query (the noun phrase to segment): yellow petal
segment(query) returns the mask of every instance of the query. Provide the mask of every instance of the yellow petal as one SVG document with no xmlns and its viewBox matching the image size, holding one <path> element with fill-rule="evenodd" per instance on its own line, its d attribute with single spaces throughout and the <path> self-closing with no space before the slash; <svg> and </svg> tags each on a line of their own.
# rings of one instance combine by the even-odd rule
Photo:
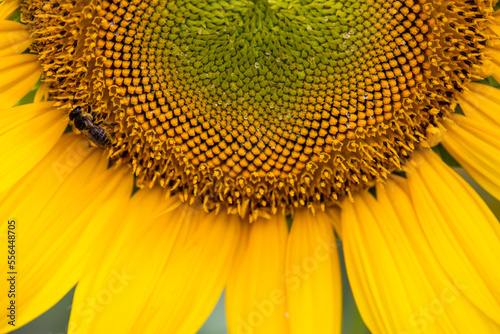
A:
<svg viewBox="0 0 500 334">
<path fill-rule="evenodd" d="M 238 239 L 239 223 L 223 218 L 215 222 L 214 217 L 196 208 L 179 204 L 179 200 L 173 197 L 166 200 L 163 191 L 154 189 L 138 192 L 131 200 L 124 221 L 116 221 L 108 226 L 92 255 L 94 266 L 87 269 L 88 273 L 77 286 L 70 322 L 69 333 L 89 332 L 192 333 L 200 327 L 213 308 L 222 290 Z"/>
<path fill-rule="evenodd" d="M 444 123 L 448 131 L 442 142 L 445 147 L 469 174 L 486 190 L 498 199 L 500 199 L 500 127 L 459 115 L 453 115 L 453 121 L 448 120 Z"/>
<path fill-rule="evenodd" d="M 499 38 L 500 36 L 500 13 L 497 9 L 497 11 L 495 11 L 491 17 L 490 26 L 490 27 Z"/>
<path fill-rule="evenodd" d="M 201 327 L 217 302 L 227 281 L 229 275 L 240 238 L 241 222 L 238 216 L 232 215 L 209 213 L 211 214 L 202 213 L 198 224 L 192 229 L 184 242 L 179 242 L 172 251 L 172 255 L 162 275 L 158 289 L 146 305 L 143 313 L 133 332 L 143 331 L 149 333 L 165 332 L 170 333 L 194 333 Z"/>
<path fill-rule="evenodd" d="M 409 166 L 408 173 L 408 184 L 414 206 L 425 233 L 436 254 L 443 259 L 443 267 L 450 277 L 457 278 L 462 282 L 465 287 L 463 293 L 469 299 L 483 312 L 500 325 L 500 268 L 497 264 L 500 257 L 500 224 L 485 204 L 469 185 L 458 176 L 433 153 L 425 151 L 414 155 L 414 163 Z"/>
<path fill-rule="evenodd" d="M 335 231 L 339 237 L 340 238 L 342 238 L 342 233 L 341 218 L 341 212 L 339 207 L 334 207 L 330 208 L 327 208 L 326 212 L 329 217 L 331 222 L 335 229 Z"/>
<path fill-rule="evenodd" d="M 21 2 L 20 0 L 4 0 L 0 5 L 0 19 L 4 20 L 9 18 L 20 6 Z"/>
<path fill-rule="evenodd" d="M 129 331 L 134 325 L 141 313 L 152 291 L 158 283 L 160 275 L 170 255 L 171 250 L 177 238 L 186 234 L 189 224 L 182 224 L 175 222 L 167 223 L 162 215 L 161 220 L 156 217 L 160 212 L 176 206 L 177 199 L 173 198 L 165 200 L 164 192 L 156 188 L 148 191 L 139 191 L 124 208 L 124 219 L 111 219 L 107 224 L 101 234 L 100 238 L 90 250 L 90 260 L 84 276 L 80 281 L 75 292 L 69 328 L 69 333 L 101 332 L 106 333 L 116 332 L 121 333 Z"/>
<path fill-rule="evenodd" d="M 20 23 L 12 21 L 0 20 L 0 56 L 15 55 L 20 54 L 26 50 L 30 46 L 31 42 L 29 38 L 29 32 L 26 26 Z"/>
<path fill-rule="evenodd" d="M 472 118 L 479 120 L 487 124 L 495 124 L 500 127 L 500 120 L 497 113 L 500 111 L 500 90 L 496 88 L 487 85 L 476 83 L 471 83 L 468 87 L 471 91 L 464 92 L 458 96 L 458 101 L 466 116 Z"/>
<path fill-rule="evenodd" d="M 34 101 L 32 101 L 36 103 L 46 101 L 49 99 L 49 84 L 45 83 L 46 82 L 41 82 L 39 85 L 37 90 L 35 94 Z"/>
<path fill-rule="evenodd" d="M 103 218 L 109 212 L 118 213 L 130 194 L 133 180 L 128 169 L 112 170 L 107 168 L 107 162 L 98 150 L 88 149 L 88 143 L 82 147 L 82 139 L 75 135 L 65 135 L 38 165 L 34 168 L 11 189 L 0 197 L 0 214 L 2 221 L 1 232 L 6 231 L 6 221 L 10 218 L 16 218 L 17 248 L 17 268 L 18 275 L 17 288 L 19 293 L 16 297 L 18 306 L 17 327 L 38 316 L 52 306 L 60 299 L 75 285 L 82 274 L 90 245 L 94 245 L 101 229 L 107 222 Z M 67 172 L 61 174 L 54 167 L 54 162 L 62 163 Z M 5 306 L 7 296 L 2 295 L 0 304 Z M 1 262 L 2 271 L 6 272 L 5 263 Z M 8 327 L 2 327 L 2 332 Z"/>
<path fill-rule="evenodd" d="M 13 106 L 23 97 L 29 92 L 39 79 L 42 73 L 42 69 L 37 60 L 37 55 L 26 54 L 0 57 L 0 109 L 8 108 Z"/>
<path fill-rule="evenodd" d="M 68 120 L 60 111 L 54 108 L 52 102 L 44 102 L 31 104 L 0 110 L 0 146 L 2 149 L 0 152 L 0 159 L 2 163 L 0 166 L 0 174 L 2 177 L 0 180 L 0 192 L 3 192 L 16 182 L 40 161 L 56 143 L 66 128 Z"/>
<path fill-rule="evenodd" d="M 337 250 L 337 244 L 330 219 L 324 212 L 317 212 L 314 217 L 308 209 L 297 210 L 287 243 L 286 273 L 285 273 L 290 329 L 290 333 L 341 333 L 341 309 L 342 291 L 339 262 Z"/>
<path fill-rule="evenodd" d="M 489 76 L 493 76 L 496 80 L 500 82 L 500 41 L 495 39 L 489 41 L 487 46 L 484 51 L 485 55 L 486 55 L 486 59 L 479 69 L 480 75 L 484 77 Z"/>
<path fill-rule="evenodd" d="M 421 226 L 410 198 L 401 183 L 405 181 L 389 180 L 386 189 L 377 186 L 377 200 L 367 192 L 354 196 L 354 204 L 347 200 L 342 205 L 343 242 L 346 267 L 356 303 L 365 322 L 372 333 L 492 333 L 499 327 L 476 308 L 463 294 L 464 287 L 459 278 L 449 276 L 441 267 L 442 258 L 434 253 Z"/>
<path fill-rule="evenodd" d="M 237 334 L 250 333 L 256 334 L 261 333 L 288 333 L 288 320 L 286 316 L 286 294 L 283 276 L 285 269 L 285 258 L 286 240 L 288 232 L 286 219 L 281 215 L 274 215 L 269 219 L 260 218 L 251 224 L 249 235 L 245 250 L 240 258 L 238 258 L 226 288 L 226 312 L 229 332 Z"/>
</svg>

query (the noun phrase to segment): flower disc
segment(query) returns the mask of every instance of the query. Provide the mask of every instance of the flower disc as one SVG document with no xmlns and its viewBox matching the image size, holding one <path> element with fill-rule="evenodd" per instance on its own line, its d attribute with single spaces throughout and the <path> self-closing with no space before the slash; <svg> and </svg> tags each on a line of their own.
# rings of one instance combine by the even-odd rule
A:
<svg viewBox="0 0 500 334">
<path fill-rule="evenodd" d="M 482 49 L 487 37 L 483 32 L 490 4 L 480 0 L 460 1 L 391 0 L 323 1 L 240 0 L 118 1 L 79 1 L 75 4 L 56 1 L 32 1 L 24 15 L 31 28 L 54 98 L 67 102 L 76 94 L 78 104 L 90 103 L 102 119 L 114 124 L 110 156 L 133 167 L 140 185 L 152 186 L 157 183 L 181 195 L 183 199 L 200 203 L 208 210 L 223 208 L 243 216 L 281 209 L 287 213 L 296 206 L 323 207 L 383 179 L 392 171 L 400 170 L 404 161 L 419 143 L 426 140 L 426 133 L 450 112 L 455 93 L 471 80 L 474 67 L 482 61 Z M 35 15 L 35 9 L 44 11 L 47 15 Z"/>
</svg>

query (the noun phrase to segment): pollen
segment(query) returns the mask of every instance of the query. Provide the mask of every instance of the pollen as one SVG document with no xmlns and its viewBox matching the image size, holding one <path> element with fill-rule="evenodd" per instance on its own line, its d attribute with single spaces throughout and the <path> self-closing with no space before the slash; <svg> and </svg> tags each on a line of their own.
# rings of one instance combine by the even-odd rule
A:
<svg viewBox="0 0 500 334">
<path fill-rule="evenodd" d="M 396 0 L 287 1 L 277 0 L 180 1 L 150 0 L 76 1 L 28 1 L 22 19 L 28 24 L 52 95 L 67 112 L 71 107 L 70 101 L 82 105 L 91 104 L 99 118 L 112 125 L 113 144 L 109 149 L 109 157 L 118 163 L 130 165 L 140 187 L 163 186 L 189 203 L 201 205 L 206 211 L 223 210 L 252 218 L 280 211 L 287 214 L 299 206 L 316 210 L 335 205 L 342 199 L 385 180 L 390 173 L 401 170 L 411 154 L 452 111 L 454 98 L 474 76 L 476 69 L 484 60 L 483 49 L 488 38 L 486 24 L 491 11 L 491 3 L 481 0 L 458 1 Z"/>
</svg>

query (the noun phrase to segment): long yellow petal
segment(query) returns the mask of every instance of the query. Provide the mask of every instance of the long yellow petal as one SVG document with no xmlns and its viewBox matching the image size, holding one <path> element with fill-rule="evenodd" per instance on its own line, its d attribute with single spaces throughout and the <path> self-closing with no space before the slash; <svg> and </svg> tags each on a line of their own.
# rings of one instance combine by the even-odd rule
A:
<svg viewBox="0 0 500 334">
<path fill-rule="evenodd" d="M 367 192 L 354 196 L 354 204 L 347 200 L 342 204 L 343 242 L 347 271 L 357 305 L 365 322 L 373 333 L 471 333 L 475 331 L 482 333 L 491 333 L 499 327 L 476 308 L 463 294 L 463 286 L 458 278 L 448 276 L 441 266 L 442 258 L 434 253 L 421 227 L 412 203 L 407 193 L 401 185 L 406 180 L 389 180 L 385 190 L 382 186 L 377 187 L 377 200 Z"/>
<path fill-rule="evenodd" d="M 478 74 L 484 77 L 493 76 L 496 80 L 500 82 L 500 41 L 496 39 L 491 39 L 488 43 L 487 47 L 485 48 L 484 52 L 486 56 L 486 59 L 479 69 L 479 73 Z"/>
<path fill-rule="evenodd" d="M 173 250 L 171 258 L 162 274 L 159 285 L 153 296 L 145 306 L 144 311 L 132 332 L 144 331 L 148 333 L 157 333 L 162 331 L 170 333 L 194 333 L 201 327 L 217 302 L 228 279 L 240 237 L 242 223 L 238 216 L 212 213 L 208 214 L 202 212 L 198 223 L 190 232 L 184 243 L 178 243 Z"/>
<path fill-rule="evenodd" d="M 339 207 L 333 207 L 331 208 L 327 208 L 326 212 L 329 217 L 331 222 L 334 227 L 336 232 L 340 239 L 342 238 L 342 233 L 341 218 L 341 212 Z"/>
<path fill-rule="evenodd" d="M 0 5 L 0 19 L 4 20 L 9 18 L 20 6 L 21 2 L 20 0 L 6 0 L 1 2 Z"/>
<path fill-rule="evenodd" d="M 70 323 L 69 333 L 90 332 L 191 333 L 195 332 L 209 315 L 222 291 L 239 237 L 239 222 L 226 218 L 215 220 L 213 214 L 208 215 L 201 210 L 180 203 L 176 197 L 165 200 L 165 194 L 158 189 L 140 191 L 132 198 L 124 221 L 116 221 L 107 228 L 92 255 L 95 265 L 80 282 L 76 289 Z"/>
<path fill-rule="evenodd" d="M 491 22 L 490 27 L 499 38 L 500 36 L 500 13 L 497 9 L 497 11 L 495 11 L 491 17 Z"/>
<path fill-rule="evenodd" d="M 500 128 L 495 125 L 486 124 L 483 122 L 459 115 L 453 115 L 453 121 L 447 120 L 445 124 L 447 131 L 442 142 L 445 147 L 469 174 L 486 190 L 498 199 L 500 199 Z"/>
<path fill-rule="evenodd" d="M 442 265 L 450 277 L 457 278 L 462 282 L 465 287 L 463 293 L 469 299 L 482 311 L 500 325 L 500 268 L 497 264 L 500 257 L 500 224 L 485 204 L 470 186 L 457 175 L 434 154 L 430 152 L 425 151 L 414 155 L 414 163 L 408 167 L 408 183 L 412 201 L 423 229 L 435 253 L 443 259 Z"/>
<path fill-rule="evenodd" d="M 39 85 L 37 90 L 35 94 L 33 102 L 36 103 L 45 101 L 49 100 L 49 84 L 48 84 L 45 82 L 41 82 Z"/>
<path fill-rule="evenodd" d="M 0 20 L 0 56 L 4 56 L 21 54 L 23 52 L 30 46 L 31 42 L 29 36 L 29 32 L 26 26 L 22 24 L 17 22 L 4 20 Z"/>
<path fill-rule="evenodd" d="M 287 244 L 287 254 L 285 280 L 287 293 L 290 333 L 341 333 L 341 308 L 342 292 L 339 261 L 337 250 L 337 245 L 331 222 L 327 214 L 318 211 L 314 217 L 309 210 L 297 210 Z"/>
<path fill-rule="evenodd" d="M 68 120 L 60 111 L 54 108 L 52 102 L 45 102 L 31 104 L 0 110 L 0 146 L 2 149 L 0 152 L 0 159 L 2 162 L 0 165 L 0 192 L 3 192 L 16 182 L 40 161 L 56 143 L 66 128 Z"/>
<path fill-rule="evenodd" d="M 472 118 L 479 120 L 487 124 L 495 124 L 500 127 L 500 120 L 497 113 L 500 111 L 500 90 L 496 88 L 487 85 L 476 83 L 472 83 L 467 86 L 471 90 L 468 92 L 464 92 L 458 96 L 458 101 L 466 116 Z"/>
<path fill-rule="evenodd" d="M 37 60 L 37 55 L 27 54 L 0 57 L 0 109 L 9 108 L 13 106 L 30 91 L 39 79 L 42 73 L 42 69 Z"/>
<path fill-rule="evenodd" d="M 106 333 L 126 333 L 133 327 L 152 291 L 158 283 L 160 275 L 170 255 L 171 250 L 176 239 L 187 233 L 188 224 L 170 223 L 157 217 L 161 212 L 176 206 L 177 201 L 174 197 L 166 201 L 164 192 L 156 188 L 148 191 L 139 191 L 124 208 L 124 219 L 110 219 L 101 234 L 100 238 L 90 249 L 90 260 L 84 276 L 80 281 L 75 292 L 69 328 L 69 333 L 101 332 Z"/>
<path fill-rule="evenodd" d="M 252 333 L 256 334 L 263 333 L 273 334 L 278 333 L 288 334 L 288 326 L 285 284 L 283 278 L 285 270 L 285 257 L 286 241 L 288 232 L 286 219 L 280 215 L 275 215 L 268 219 L 259 219 L 251 224 L 248 241 L 243 256 L 235 261 L 235 266 L 226 288 L 226 312 L 229 332 L 237 334 Z"/>
<path fill-rule="evenodd" d="M 18 274 L 16 299 L 18 307 L 17 327 L 33 319 L 51 307 L 75 285 L 82 274 L 89 249 L 94 244 L 99 232 L 107 222 L 103 218 L 109 211 L 118 213 L 129 196 L 132 188 L 132 178 L 128 169 L 113 170 L 107 169 L 107 161 L 102 156 L 100 150 L 88 149 L 88 142 L 75 135 L 65 135 L 40 163 L 0 198 L 0 207 L 2 242 L 2 248 L 4 244 L 7 219 L 16 218 L 17 250 L 17 270 Z M 3 294 L 0 303 L 4 306 L 9 302 Z M 6 273 L 6 263 L 2 262 L 2 270 Z M 1 327 L 2 333 L 8 327 Z M 0 326 L 7 326 L 4 321 Z"/>
</svg>

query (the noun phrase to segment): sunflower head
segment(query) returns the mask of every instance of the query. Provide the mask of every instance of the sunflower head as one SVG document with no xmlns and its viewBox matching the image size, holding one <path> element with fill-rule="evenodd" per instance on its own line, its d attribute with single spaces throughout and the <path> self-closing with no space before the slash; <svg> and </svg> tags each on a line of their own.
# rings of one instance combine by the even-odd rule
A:
<svg viewBox="0 0 500 334">
<path fill-rule="evenodd" d="M 67 112 L 74 106 L 90 105 L 97 113 L 96 121 L 108 123 L 113 142 L 108 155 L 118 163 L 131 165 L 140 187 L 160 184 L 186 201 L 199 203 L 207 210 L 222 209 L 252 218 L 280 211 L 287 213 L 300 206 L 316 209 L 334 205 L 340 200 L 385 179 L 392 172 L 401 170 L 407 158 L 418 145 L 432 140 L 441 121 L 450 114 L 455 94 L 474 78 L 476 67 L 484 60 L 483 49 L 489 37 L 485 25 L 492 6 L 489 1 L 364 0 L 352 1 L 296 1 L 246 0 L 213 1 L 118 0 L 63 3 L 56 1 L 27 1 L 22 17 L 28 24 L 53 97 Z"/>
</svg>

